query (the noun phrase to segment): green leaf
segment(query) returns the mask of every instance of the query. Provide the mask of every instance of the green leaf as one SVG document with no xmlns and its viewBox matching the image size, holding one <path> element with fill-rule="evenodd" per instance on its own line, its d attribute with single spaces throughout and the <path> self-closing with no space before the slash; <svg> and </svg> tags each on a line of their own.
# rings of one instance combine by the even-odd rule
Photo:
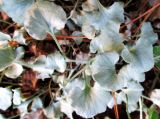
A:
<svg viewBox="0 0 160 119">
<path fill-rule="evenodd" d="M 158 112 L 159 111 L 157 111 L 155 106 L 151 106 L 148 110 L 148 113 L 149 119 L 159 119 Z"/>
<path fill-rule="evenodd" d="M 10 65 L 14 60 L 16 58 L 15 53 L 13 49 L 9 47 L 5 48 L 0 48 L 0 71 L 4 69 Z"/>
<path fill-rule="evenodd" d="M 160 46 L 154 46 L 153 49 L 154 56 L 155 64 L 160 70 Z"/>
</svg>

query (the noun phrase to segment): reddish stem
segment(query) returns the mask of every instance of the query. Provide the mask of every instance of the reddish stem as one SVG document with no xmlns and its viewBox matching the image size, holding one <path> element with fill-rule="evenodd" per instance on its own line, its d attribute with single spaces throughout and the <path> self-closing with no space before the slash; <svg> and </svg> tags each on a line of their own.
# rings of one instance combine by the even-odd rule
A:
<svg viewBox="0 0 160 119">
<path fill-rule="evenodd" d="M 157 4 L 148 10 L 147 11 L 136 18 L 125 24 L 124 26 L 126 26 L 130 24 L 135 22 L 141 18 L 152 12 L 152 11 L 160 6 L 160 3 Z M 122 26 L 122 28 L 123 28 L 123 27 Z"/>
<path fill-rule="evenodd" d="M 116 119 L 119 119 L 119 115 L 117 103 L 116 99 L 115 92 L 112 93 L 114 100 L 114 110 Z"/>
</svg>

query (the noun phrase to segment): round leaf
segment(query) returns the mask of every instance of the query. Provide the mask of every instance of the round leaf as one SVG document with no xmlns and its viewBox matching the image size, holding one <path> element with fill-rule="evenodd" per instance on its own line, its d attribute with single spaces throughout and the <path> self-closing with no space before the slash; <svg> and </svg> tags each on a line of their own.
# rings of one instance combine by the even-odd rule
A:
<svg viewBox="0 0 160 119">
<path fill-rule="evenodd" d="M 15 57 L 15 53 L 13 49 L 9 47 L 5 48 L 0 48 L 0 71 L 4 69 L 10 65 L 14 60 L 16 56 Z"/>
</svg>

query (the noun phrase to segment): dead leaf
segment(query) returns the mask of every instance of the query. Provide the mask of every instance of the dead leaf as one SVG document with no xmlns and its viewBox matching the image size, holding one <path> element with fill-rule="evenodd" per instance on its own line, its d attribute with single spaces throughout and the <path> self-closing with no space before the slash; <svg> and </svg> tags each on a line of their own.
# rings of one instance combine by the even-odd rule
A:
<svg viewBox="0 0 160 119">
<path fill-rule="evenodd" d="M 22 90 L 22 93 L 24 97 L 28 97 L 29 96 L 33 94 L 31 93 L 35 91 L 37 87 L 37 83 L 36 72 L 35 72 L 31 70 L 29 70 L 25 71 L 25 72 L 22 76 L 22 88 L 21 86 Z"/>
</svg>

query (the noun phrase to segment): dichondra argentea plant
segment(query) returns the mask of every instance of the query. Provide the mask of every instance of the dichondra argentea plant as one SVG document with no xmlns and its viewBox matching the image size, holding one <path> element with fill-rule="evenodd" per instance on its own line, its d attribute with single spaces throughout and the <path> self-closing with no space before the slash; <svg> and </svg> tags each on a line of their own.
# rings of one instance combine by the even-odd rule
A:
<svg viewBox="0 0 160 119">
<path fill-rule="evenodd" d="M 4 73 L 4 75 L 10 78 L 16 78 L 20 76 L 25 69 L 23 66 L 30 68 L 42 75 L 48 77 L 52 77 L 54 81 L 58 83 L 60 88 L 63 92 L 62 94 L 56 96 L 55 100 L 52 104 L 45 108 L 43 107 L 42 100 L 38 97 L 32 100 L 25 102 L 20 95 L 21 91 L 18 89 L 14 89 L 0 87 L 0 109 L 5 110 L 11 106 L 12 102 L 22 113 L 21 117 L 28 113 L 27 106 L 32 102 L 31 108 L 33 112 L 39 108 L 43 108 L 44 112 L 47 117 L 53 119 L 60 118 L 64 112 L 69 118 L 73 118 L 72 114 L 74 111 L 79 115 L 85 118 L 91 118 L 100 113 L 104 112 L 108 107 L 111 108 L 114 106 L 114 98 L 112 94 L 113 92 L 117 100 L 117 104 L 124 102 L 128 105 L 127 112 L 132 112 L 138 109 L 137 103 L 141 97 L 143 89 L 140 83 L 145 80 L 145 73 L 153 68 L 154 64 L 153 49 L 153 45 L 158 38 L 157 34 L 153 32 L 153 28 L 149 22 L 144 23 L 141 29 L 140 37 L 132 45 L 127 42 L 126 44 L 122 43 L 127 39 L 123 38 L 121 33 L 119 33 L 120 25 L 125 22 L 124 17 L 124 5 L 120 2 L 116 2 L 106 9 L 98 0 L 88 0 L 82 4 L 82 9 L 80 12 L 72 11 L 70 17 L 77 26 L 81 27 L 81 33 L 89 39 L 91 39 L 89 46 L 90 50 L 86 58 L 79 61 L 68 58 L 63 51 L 55 36 L 58 32 L 58 31 L 63 29 L 68 21 L 67 15 L 66 14 L 62 7 L 49 0 L 0 0 L 0 10 L 6 13 L 12 20 L 21 25 L 21 29 L 15 31 L 13 36 L 0 32 L 0 71 Z M 15 41 L 20 44 L 24 45 L 28 45 L 23 34 L 25 31 L 36 40 L 44 40 L 49 33 L 52 36 L 59 49 L 53 53 L 46 55 L 42 55 L 32 62 L 25 62 L 21 60 L 25 52 L 22 46 L 14 48 L 8 45 L 8 41 Z M 82 66 L 82 68 L 78 70 L 75 68 L 68 70 L 68 63 L 73 61 L 75 61 L 77 66 Z M 126 64 L 119 69 L 116 69 L 116 64 L 123 60 Z M 60 73 L 65 73 L 62 75 L 58 75 L 55 70 Z"/>
</svg>

